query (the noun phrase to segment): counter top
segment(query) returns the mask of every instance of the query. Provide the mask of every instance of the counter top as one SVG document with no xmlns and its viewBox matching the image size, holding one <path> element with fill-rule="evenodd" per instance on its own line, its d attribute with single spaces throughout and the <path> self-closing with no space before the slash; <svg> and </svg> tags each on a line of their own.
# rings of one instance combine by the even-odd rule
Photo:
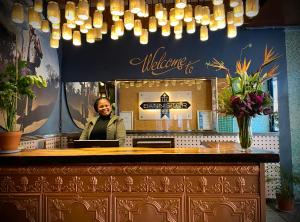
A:
<svg viewBox="0 0 300 222">
<path fill-rule="evenodd" d="M 244 162 L 248 163 L 269 162 L 279 162 L 279 155 L 269 151 L 252 148 L 246 152 L 240 149 L 238 144 L 234 143 L 214 143 L 210 142 L 205 144 L 205 146 L 198 148 L 140 148 L 136 147 L 98 148 L 84 148 L 76 149 L 72 148 L 64 149 L 51 149 L 23 150 L 20 152 L 12 154 L 0 154 L 0 166 L 12 165 L 16 166 L 21 165 L 29 165 L 76 164 L 119 163 L 160 163 L 165 162 L 170 163 L 186 163 L 229 162 Z"/>
</svg>

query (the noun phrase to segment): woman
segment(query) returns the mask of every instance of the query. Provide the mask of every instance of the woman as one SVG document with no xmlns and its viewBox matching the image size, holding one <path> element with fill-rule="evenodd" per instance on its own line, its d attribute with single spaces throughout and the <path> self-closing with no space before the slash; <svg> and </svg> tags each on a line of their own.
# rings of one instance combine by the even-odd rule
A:
<svg viewBox="0 0 300 222">
<path fill-rule="evenodd" d="M 86 139 L 93 140 L 119 140 L 119 146 L 125 146 L 125 139 L 126 133 L 124 124 L 123 120 L 119 117 L 112 114 L 112 107 L 110 101 L 106 98 L 98 98 L 94 104 L 94 108 L 97 113 L 99 113 L 99 116 L 89 119 L 80 137 L 80 140 L 88 140 Z"/>
</svg>

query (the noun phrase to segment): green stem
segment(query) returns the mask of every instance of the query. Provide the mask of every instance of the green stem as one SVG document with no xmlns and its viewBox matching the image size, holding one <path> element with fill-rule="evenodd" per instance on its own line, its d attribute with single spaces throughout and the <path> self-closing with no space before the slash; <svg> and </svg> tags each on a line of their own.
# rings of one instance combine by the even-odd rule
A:
<svg viewBox="0 0 300 222">
<path fill-rule="evenodd" d="M 250 147 L 252 143 L 252 136 L 251 123 L 252 117 L 248 116 L 244 116 L 240 118 L 237 118 L 237 120 L 239 128 L 239 134 L 240 144 L 243 149 L 246 149 Z"/>
</svg>

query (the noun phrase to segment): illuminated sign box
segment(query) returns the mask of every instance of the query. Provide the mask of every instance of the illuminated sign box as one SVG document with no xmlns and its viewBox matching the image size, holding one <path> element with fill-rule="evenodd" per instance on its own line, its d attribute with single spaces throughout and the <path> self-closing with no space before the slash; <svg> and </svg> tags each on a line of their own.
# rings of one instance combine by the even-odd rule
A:
<svg viewBox="0 0 300 222">
<path fill-rule="evenodd" d="M 187 119 L 192 119 L 192 91 L 167 91 L 165 92 L 139 92 L 139 120 L 155 120 L 170 119 L 174 120 Z"/>
</svg>

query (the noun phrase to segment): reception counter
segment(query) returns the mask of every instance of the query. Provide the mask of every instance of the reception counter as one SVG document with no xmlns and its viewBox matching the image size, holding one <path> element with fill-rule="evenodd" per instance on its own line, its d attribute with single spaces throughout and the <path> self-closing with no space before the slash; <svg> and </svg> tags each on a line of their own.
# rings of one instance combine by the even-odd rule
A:
<svg viewBox="0 0 300 222">
<path fill-rule="evenodd" d="M 279 155 L 271 152 L 253 149 L 248 152 L 242 152 L 236 143 L 206 143 L 204 148 L 95 148 L 69 149 L 39 150 L 24 151 L 13 154 L 0 154 L 0 214 L 3 221 L 108 221 L 157 221 L 181 222 L 190 221 L 196 222 L 201 221 L 265 221 L 265 189 L 264 162 L 279 162 Z"/>
</svg>

